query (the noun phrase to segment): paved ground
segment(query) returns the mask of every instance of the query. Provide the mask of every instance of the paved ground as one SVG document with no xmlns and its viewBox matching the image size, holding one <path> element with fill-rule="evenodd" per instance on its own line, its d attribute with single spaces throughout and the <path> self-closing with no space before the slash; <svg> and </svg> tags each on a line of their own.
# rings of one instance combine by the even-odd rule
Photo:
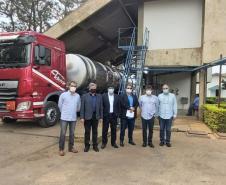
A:
<svg viewBox="0 0 226 185">
<path fill-rule="evenodd" d="M 130 146 L 126 143 L 125 148 L 114 149 L 109 146 L 103 151 L 96 153 L 92 151 L 88 153 L 83 153 L 83 144 L 77 141 L 77 146 L 80 152 L 77 154 L 66 153 L 66 156 L 62 157 L 58 156 L 58 138 L 56 137 L 59 130 L 58 126 L 48 129 L 44 129 L 40 128 L 33 123 L 19 123 L 21 124 L 0 125 L 0 184 L 5 185 L 192 185 L 190 184 L 200 185 L 204 184 L 209 185 L 224 185 L 226 181 L 226 141 L 222 140 L 203 137 L 188 137 L 186 132 L 174 132 L 172 138 L 173 148 L 167 148 L 158 146 L 158 130 L 155 130 L 154 139 L 155 149 L 141 147 L 141 130 L 137 129 L 135 135 L 136 146 Z M 189 129 L 194 122 L 192 119 L 178 119 L 177 124 L 179 128 Z M 82 126 L 78 126 L 77 132 L 82 134 Z"/>
</svg>

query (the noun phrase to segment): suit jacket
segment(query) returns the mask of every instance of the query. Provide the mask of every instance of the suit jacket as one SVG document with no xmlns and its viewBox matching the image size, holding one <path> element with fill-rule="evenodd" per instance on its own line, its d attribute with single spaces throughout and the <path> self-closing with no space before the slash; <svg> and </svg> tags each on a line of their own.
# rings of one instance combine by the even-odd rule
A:
<svg viewBox="0 0 226 185">
<path fill-rule="evenodd" d="M 104 93 L 102 96 L 103 106 L 103 117 L 107 117 L 109 115 L 110 109 L 110 104 L 109 100 L 108 93 Z M 117 117 L 118 117 L 120 112 L 120 100 L 118 95 L 116 94 L 114 94 L 113 110 L 113 114 L 114 112 Z"/>
<path fill-rule="evenodd" d="M 80 117 L 82 119 L 88 120 L 92 119 L 93 113 L 92 101 L 92 97 L 91 97 L 90 93 L 87 93 L 83 95 L 81 100 Z M 102 119 L 103 117 L 103 111 L 102 100 L 102 96 L 100 94 L 96 94 L 96 119 Z"/>
<path fill-rule="evenodd" d="M 120 98 L 120 117 L 123 118 L 127 118 L 126 116 L 127 110 L 131 109 L 130 108 L 130 106 L 127 94 L 122 94 Z M 137 109 L 138 105 L 139 105 L 137 96 L 136 95 L 132 95 L 133 99 L 133 107 L 135 108 L 134 115 L 136 119 L 137 116 Z"/>
</svg>

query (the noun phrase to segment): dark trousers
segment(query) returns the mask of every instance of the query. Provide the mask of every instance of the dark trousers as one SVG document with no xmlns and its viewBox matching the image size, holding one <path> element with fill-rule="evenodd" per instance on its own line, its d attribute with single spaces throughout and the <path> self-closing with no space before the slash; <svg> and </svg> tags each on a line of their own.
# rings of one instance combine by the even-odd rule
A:
<svg viewBox="0 0 226 185">
<path fill-rule="evenodd" d="M 102 142 L 103 144 L 107 144 L 108 140 L 107 136 L 109 127 L 110 124 L 111 130 L 111 145 L 114 145 L 116 142 L 116 134 L 117 122 L 117 118 L 115 114 L 113 113 L 109 113 L 109 115 L 104 117 L 103 120 L 102 138 Z"/>
<path fill-rule="evenodd" d="M 160 118 L 160 142 L 166 143 L 170 143 L 171 134 L 171 130 L 172 122 L 173 118 L 169 119 L 164 119 Z"/>
<path fill-rule="evenodd" d="M 142 127 L 143 141 L 144 145 L 145 143 L 146 145 L 148 140 L 148 144 L 152 143 L 153 131 L 154 121 L 154 117 L 150 118 L 152 119 L 147 120 L 142 118 Z M 148 133 L 148 138 L 147 135 L 147 131 Z"/>
<path fill-rule="evenodd" d="M 133 132 L 135 124 L 135 120 L 134 118 L 132 119 L 122 118 L 121 121 L 120 137 L 120 139 L 121 143 L 122 142 L 124 141 L 125 131 L 128 126 L 128 135 L 129 141 L 133 141 Z"/>
<path fill-rule="evenodd" d="M 85 146 L 90 146 L 90 137 L 91 127 L 92 129 L 92 142 L 94 147 L 98 145 L 97 141 L 98 133 L 98 119 L 97 121 L 96 117 L 94 113 L 93 116 L 91 120 L 85 120 L 84 126 L 85 128 L 85 142 L 84 140 Z"/>
<path fill-rule="evenodd" d="M 193 107 L 194 106 L 190 105 L 187 113 L 187 116 L 192 116 L 193 111 Z"/>
<path fill-rule="evenodd" d="M 60 124 L 61 130 L 60 132 L 59 147 L 60 150 L 64 150 L 65 142 L 65 138 L 67 130 L 68 124 L 69 126 L 69 147 L 67 148 L 72 149 L 74 145 L 74 131 L 75 129 L 76 121 L 67 121 L 61 120 Z"/>
</svg>

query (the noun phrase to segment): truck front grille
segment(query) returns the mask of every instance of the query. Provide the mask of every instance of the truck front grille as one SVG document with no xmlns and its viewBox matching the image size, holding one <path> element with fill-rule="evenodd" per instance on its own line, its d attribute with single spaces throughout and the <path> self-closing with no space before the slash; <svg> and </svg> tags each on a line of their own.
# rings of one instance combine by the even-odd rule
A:
<svg viewBox="0 0 226 185">
<path fill-rule="evenodd" d="M 9 112 L 6 108 L 6 102 L 11 100 L 15 100 L 17 96 L 17 90 L 16 88 L 10 89 L 6 89 L 0 88 L 0 112 Z"/>
</svg>

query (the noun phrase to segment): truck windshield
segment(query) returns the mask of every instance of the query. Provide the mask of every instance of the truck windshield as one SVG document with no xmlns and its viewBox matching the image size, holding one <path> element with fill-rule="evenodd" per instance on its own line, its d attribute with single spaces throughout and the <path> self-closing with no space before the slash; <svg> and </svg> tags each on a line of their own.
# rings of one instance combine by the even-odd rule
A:
<svg viewBox="0 0 226 185">
<path fill-rule="evenodd" d="M 30 44 L 16 44 L 12 42 L 13 43 L 0 43 L 0 68 L 13 67 L 23 67 L 28 65 L 30 56 Z"/>
</svg>

